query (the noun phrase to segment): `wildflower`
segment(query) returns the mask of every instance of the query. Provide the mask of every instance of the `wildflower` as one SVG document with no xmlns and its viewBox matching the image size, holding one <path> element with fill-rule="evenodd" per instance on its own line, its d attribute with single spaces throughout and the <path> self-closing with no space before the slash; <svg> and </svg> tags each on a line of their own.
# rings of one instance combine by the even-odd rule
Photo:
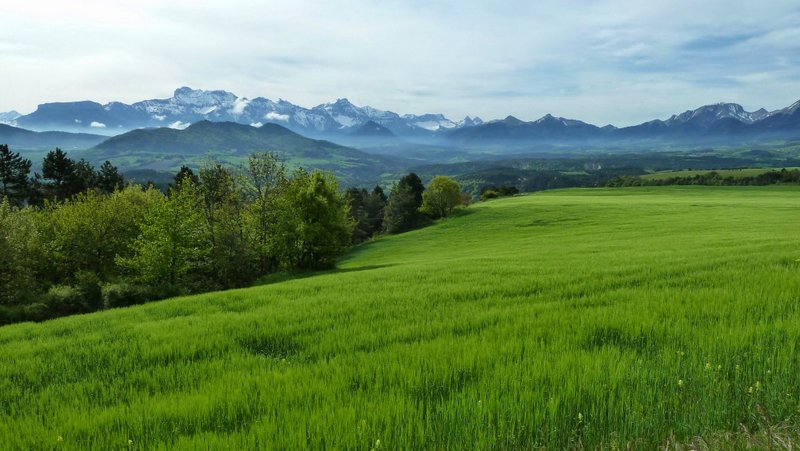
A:
<svg viewBox="0 0 800 451">
<path fill-rule="evenodd" d="M 684 380 L 680 379 L 678 381 L 678 386 L 681 387 L 682 387 L 684 382 L 682 381 Z"/>
<path fill-rule="evenodd" d="M 722 365 L 721 364 L 717 366 L 717 371 L 720 371 L 722 369 Z"/>
<path fill-rule="evenodd" d="M 129 447 L 133 446 L 133 442 L 134 444 L 133 440 L 129 439 L 128 441 L 128 445 Z"/>
<path fill-rule="evenodd" d="M 375 447 L 376 449 L 380 448 L 381 443 L 380 439 L 377 439 L 375 443 Z"/>
<path fill-rule="evenodd" d="M 752 394 L 753 392 L 753 388 L 751 385 L 749 388 L 748 386 L 747 392 L 748 394 Z"/>
<path fill-rule="evenodd" d="M 756 390 L 756 391 L 760 390 L 761 386 L 760 381 L 756 381 L 754 385 L 754 386 Z"/>
<path fill-rule="evenodd" d="M 705 368 L 706 371 L 710 371 L 712 368 L 711 364 L 710 363 L 706 363 Z"/>
<path fill-rule="evenodd" d="M 581 422 L 583 421 L 583 417 L 582 413 L 579 412 L 578 415 L 578 421 Z"/>
<path fill-rule="evenodd" d="M 57 438 L 58 443 L 59 442 L 63 442 L 63 437 L 59 435 Z"/>
</svg>

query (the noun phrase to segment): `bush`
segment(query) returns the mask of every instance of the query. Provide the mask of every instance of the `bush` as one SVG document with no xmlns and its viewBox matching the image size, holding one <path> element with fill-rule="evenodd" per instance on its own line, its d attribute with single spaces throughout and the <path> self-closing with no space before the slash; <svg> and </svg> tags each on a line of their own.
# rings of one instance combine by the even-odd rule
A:
<svg viewBox="0 0 800 451">
<path fill-rule="evenodd" d="M 123 307 L 147 302 L 150 298 L 150 288 L 139 284 L 133 284 L 122 282 L 120 283 L 111 283 L 105 284 L 101 287 L 103 308 L 105 309 L 117 307 Z"/>
<path fill-rule="evenodd" d="M 45 296 L 45 303 L 48 307 L 49 312 L 56 316 L 60 316 L 87 312 L 91 311 L 89 305 L 86 301 L 81 290 L 77 287 L 66 285 L 56 285 L 51 287 Z"/>
</svg>

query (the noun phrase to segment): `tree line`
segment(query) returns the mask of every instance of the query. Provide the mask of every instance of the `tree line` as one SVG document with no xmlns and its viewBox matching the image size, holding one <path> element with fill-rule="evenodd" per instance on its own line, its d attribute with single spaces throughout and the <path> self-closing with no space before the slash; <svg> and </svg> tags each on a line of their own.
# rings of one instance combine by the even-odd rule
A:
<svg viewBox="0 0 800 451">
<path fill-rule="evenodd" d="M 42 162 L 42 173 L 30 176 L 31 162 L 0 145 L 0 256 L 0 324 L 54 317 L 140 303 L 176 295 L 248 286 L 260 277 L 278 271 L 328 269 L 354 243 L 362 242 L 379 233 L 398 233 L 428 224 L 433 219 L 449 215 L 461 202 L 458 183 L 446 177 L 436 177 L 426 190 L 418 176 L 410 173 L 394 184 L 388 197 L 379 185 L 372 190 L 354 189 L 341 193 L 336 178 L 329 173 L 299 169 L 291 173 L 272 153 L 255 153 L 242 168 L 231 168 L 216 162 L 207 162 L 197 173 L 183 166 L 165 193 L 152 186 L 125 184 L 117 169 L 107 162 L 97 171 L 84 160 L 75 162 L 59 149 L 49 152 Z"/>
<path fill-rule="evenodd" d="M 617 177 L 606 182 L 604 186 L 611 187 L 650 186 L 683 185 L 733 186 L 758 186 L 776 184 L 800 184 L 800 169 L 788 170 L 784 168 L 779 171 L 772 170 L 751 176 L 725 176 L 715 171 L 687 176 L 676 176 L 660 179 L 647 179 L 635 176 L 625 176 Z"/>
</svg>

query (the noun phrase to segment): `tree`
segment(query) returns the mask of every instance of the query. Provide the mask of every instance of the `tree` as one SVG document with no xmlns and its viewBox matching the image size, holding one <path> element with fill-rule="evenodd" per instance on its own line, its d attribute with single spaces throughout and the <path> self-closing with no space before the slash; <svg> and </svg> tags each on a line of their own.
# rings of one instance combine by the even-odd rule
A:
<svg viewBox="0 0 800 451">
<path fill-rule="evenodd" d="M 389 198 L 386 204 L 383 225 L 385 229 L 388 233 L 399 233 L 413 229 L 422 225 L 425 219 L 419 210 L 421 206 L 424 188 L 420 179 L 416 174 L 410 173 L 402 178 L 393 187 Z"/>
<path fill-rule="evenodd" d="M 407 185 L 410 187 L 411 193 L 413 193 L 415 203 L 417 208 L 421 207 L 422 203 L 422 199 L 425 189 L 424 185 L 418 175 L 412 172 L 401 178 L 398 184 L 402 186 L 403 185 Z"/>
<path fill-rule="evenodd" d="M 244 224 L 244 194 L 241 184 L 241 178 L 220 163 L 208 162 L 199 171 L 200 187 L 204 202 L 204 211 L 209 233 L 210 256 L 212 264 L 212 276 L 221 288 L 227 288 L 246 285 L 256 277 L 257 267 L 251 263 L 252 252 L 247 243 Z"/>
<path fill-rule="evenodd" d="M 311 269 L 327 268 L 334 265 L 336 259 L 344 253 L 350 244 L 353 223 L 349 217 L 349 208 L 346 197 L 338 192 L 337 181 L 332 175 L 316 171 L 309 173 L 301 169 L 295 173 L 288 186 L 286 192 L 281 198 L 281 213 L 278 228 L 279 249 L 287 266 L 292 268 Z"/>
<path fill-rule="evenodd" d="M 97 181 L 96 179 L 97 188 L 102 192 L 108 194 L 112 193 L 116 190 L 122 189 L 124 185 L 124 180 L 123 176 L 119 174 L 117 167 L 113 165 L 108 161 L 105 161 L 101 166 L 97 174 Z"/>
<path fill-rule="evenodd" d="M 170 190 L 169 198 L 163 196 L 148 209 L 140 226 L 141 232 L 132 245 L 132 256 L 128 258 L 117 258 L 118 265 L 131 272 L 141 283 L 183 292 L 193 292 L 203 288 L 203 283 L 209 272 L 208 239 L 208 231 L 203 212 L 203 199 L 198 187 L 188 178 Z"/>
<path fill-rule="evenodd" d="M 347 195 L 350 205 L 350 216 L 355 222 L 355 226 L 353 230 L 353 243 L 359 243 L 365 241 L 382 230 L 385 205 L 386 205 L 386 197 L 381 187 L 376 186 L 372 192 L 368 192 L 364 189 L 352 188 L 347 191 Z"/>
<path fill-rule="evenodd" d="M 98 178 L 98 174 L 90 163 L 84 159 L 82 159 L 75 164 L 74 178 L 74 182 L 70 196 L 78 194 L 90 189 L 93 189 L 97 187 Z"/>
<path fill-rule="evenodd" d="M 449 215 L 455 207 L 461 204 L 461 193 L 459 184 L 452 178 L 445 176 L 437 176 L 432 179 L 423 195 L 422 211 L 426 213 L 435 219 L 445 217 Z"/>
<path fill-rule="evenodd" d="M 45 180 L 42 186 L 44 197 L 52 200 L 56 200 L 60 201 L 66 199 L 80 191 L 77 187 L 76 176 L 76 165 L 74 161 L 67 157 L 67 154 L 57 147 L 55 150 L 48 152 L 43 161 L 42 168 L 42 178 Z"/>
<path fill-rule="evenodd" d="M 170 187 L 178 187 L 183 180 L 189 178 L 196 186 L 199 182 L 199 178 L 195 174 L 192 169 L 185 165 L 183 165 L 176 174 L 174 178 L 174 183 Z"/>
<path fill-rule="evenodd" d="M 29 176 L 32 161 L 22 158 L 19 153 L 15 153 L 10 151 L 7 145 L 0 145 L 0 202 L 3 198 L 7 198 L 10 204 L 15 206 L 19 206 L 23 205 L 27 197 L 30 185 Z"/>
<path fill-rule="evenodd" d="M 284 164 L 279 161 L 275 155 L 268 152 L 263 152 L 250 155 L 245 171 L 244 184 L 243 188 L 247 205 L 244 213 L 245 217 L 246 235 L 251 247 L 257 255 L 259 274 L 265 274 L 278 268 L 280 261 L 275 240 L 275 233 L 280 213 L 280 199 L 285 192 L 289 184 Z"/>
</svg>

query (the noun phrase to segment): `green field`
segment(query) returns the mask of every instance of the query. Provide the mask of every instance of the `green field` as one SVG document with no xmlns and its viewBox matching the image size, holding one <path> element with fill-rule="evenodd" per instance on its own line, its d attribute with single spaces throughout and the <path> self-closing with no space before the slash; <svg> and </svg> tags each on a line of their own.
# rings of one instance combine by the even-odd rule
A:
<svg viewBox="0 0 800 451">
<path fill-rule="evenodd" d="M 552 191 L 482 203 L 430 228 L 380 239 L 355 249 L 335 271 L 269 283 L 255 288 L 183 298 L 35 324 L 0 327 L 0 449 L 512 449 L 586 447 L 650 449 L 668 443 L 698 440 L 754 441 L 767 425 L 797 437 L 800 385 L 800 187 L 769 187 L 667 187 Z"/>
<path fill-rule="evenodd" d="M 691 170 L 665 171 L 657 172 L 640 176 L 645 180 L 663 180 L 678 177 L 690 177 L 707 174 L 711 172 L 716 172 L 722 177 L 731 177 L 735 179 L 750 177 L 755 177 L 761 174 L 771 171 L 779 171 L 785 168 L 744 168 L 740 169 L 725 169 L 710 171 L 712 170 Z M 800 168 L 794 167 L 785 167 L 786 171 L 800 169 Z"/>
</svg>

